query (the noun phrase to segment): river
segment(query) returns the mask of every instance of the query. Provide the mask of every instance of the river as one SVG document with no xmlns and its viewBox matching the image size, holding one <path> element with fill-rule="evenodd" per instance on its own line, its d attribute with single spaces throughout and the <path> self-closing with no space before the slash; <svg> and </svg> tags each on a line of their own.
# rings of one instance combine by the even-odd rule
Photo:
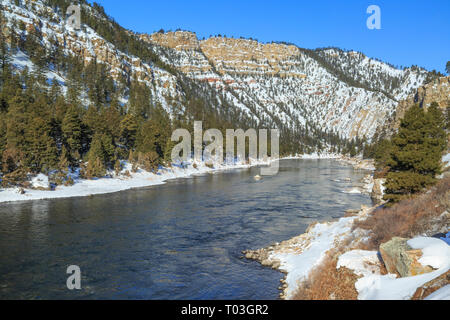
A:
<svg viewBox="0 0 450 320">
<path fill-rule="evenodd" d="M 256 262 L 242 259 L 241 250 L 261 248 L 303 233 L 310 223 L 338 218 L 348 209 L 359 209 L 362 204 L 371 205 L 368 195 L 342 193 L 353 185 L 345 179 L 350 178 L 355 185 L 365 174 L 332 160 L 282 160 L 279 175 L 256 181 L 253 177 L 259 173 L 259 168 L 235 170 L 169 181 L 167 184 L 106 195 L 88 197 L 0 204 L 0 299 L 277 299 L 280 273 L 261 266 Z M 68 290 L 66 286 L 66 268 L 75 264 L 81 268 L 81 290 Z"/>
</svg>

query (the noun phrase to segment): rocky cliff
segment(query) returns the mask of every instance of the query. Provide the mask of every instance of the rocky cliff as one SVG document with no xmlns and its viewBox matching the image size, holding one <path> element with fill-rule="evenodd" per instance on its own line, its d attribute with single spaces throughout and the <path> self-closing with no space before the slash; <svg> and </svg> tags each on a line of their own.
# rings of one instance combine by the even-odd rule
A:
<svg viewBox="0 0 450 320">
<path fill-rule="evenodd" d="M 156 64 L 143 56 L 130 54 L 99 34 L 93 26 L 82 24 L 81 30 L 75 30 L 65 23 L 62 13 L 39 0 L 17 2 L 9 0 L 1 0 L 2 12 L 7 20 L 1 27 L 3 33 L 8 35 L 13 27 L 24 23 L 25 30 L 17 30 L 23 38 L 36 27 L 42 36 L 41 43 L 49 52 L 57 47 L 68 53 L 82 58 L 87 63 L 94 60 L 107 65 L 114 78 L 125 83 L 132 77 L 145 84 L 151 89 L 153 102 L 160 104 L 172 115 L 185 107 L 186 88 L 193 85 L 198 86 L 211 103 L 217 104 L 216 108 L 232 109 L 236 117 L 250 119 L 255 125 L 268 124 L 294 131 L 300 129 L 311 132 L 316 128 L 335 133 L 345 138 L 365 137 L 370 140 L 378 128 L 394 115 L 399 99 L 412 93 L 425 82 L 428 71 L 418 68 L 397 69 L 387 64 L 367 57 L 361 53 L 336 49 L 306 50 L 293 45 L 281 43 L 261 43 L 255 40 L 214 37 L 200 41 L 195 33 L 184 31 L 148 34 L 136 34 L 129 30 L 129 35 L 145 43 L 164 65 Z M 83 11 L 99 20 L 107 19 L 90 5 L 83 4 Z M 14 57 L 14 65 L 19 68 L 33 65 L 21 55 Z M 58 79 L 63 87 L 67 76 L 50 69 L 47 76 Z M 181 74 L 191 81 L 188 86 L 182 83 Z M 127 89 L 120 100 L 127 104 Z M 174 73 L 169 67 L 181 73 Z"/>
<path fill-rule="evenodd" d="M 206 82 L 225 93 L 233 103 L 249 109 L 253 112 L 261 111 L 287 124 L 303 124 L 312 123 L 330 131 L 335 131 L 348 138 L 371 138 L 378 127 L 393 115 L 399 100 L 411 93 L 424 82 L 427 74 L 425 70 L 418 68 L 397 69 L 387 64 L 367 57 L 361 53 L 336 49 L 327 49 L 314 51 L 302 49 L 294 45 L 279 43 L 261 43 L 255 40 L 214 37 L 199 41 L 193 32 L 179 31 L 140 36 L 146 41 L 161 47 L 159 51 L 164 60 L 194 79 Z M 349 68 L 335 67 L 339 65 L 350 66 Z"/>
<path fill-rule="evenodd" d="M 450 78 L 449 76 L 436 79 L 429 83 L 418 88 L 405 99 L 399 102 L 396 108 L 393 118 L 388 120 L 384 126 L 379 129 L 389 136 L 393 134 L 399 127 L 401 119 L 403 118 L 407 110 L 416 104 L 417 104 L 426 109 L 435 101 L 444 112 L 450 105 Z"/>
<path fill-rule="evenodd" d="M 422 107 L 426 109 L 430 106 L 432 102 L 436 102 L 444 111 L 450 104 L 450 77 L 442 77 L 435 80 L 430 83 L 423 86 L 419 87 L 415 93 L 411 95 L 406 99 L 400 102 L 396 110 L 395 123 L 394 128 L 398 128 L 399 123 L 408 109 L 415 104 L 418 104 Z"/>
</svg>

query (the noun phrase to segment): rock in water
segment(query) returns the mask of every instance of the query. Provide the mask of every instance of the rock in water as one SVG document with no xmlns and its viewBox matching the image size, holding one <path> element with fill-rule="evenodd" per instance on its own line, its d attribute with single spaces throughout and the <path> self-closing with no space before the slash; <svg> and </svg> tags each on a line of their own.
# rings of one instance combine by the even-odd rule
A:
<svg viewBox="0 0 450 320">
<path fill-rule="evenodd" d="M 402 277 L 407 277 L 431 272 L 434 270 L 429 266 L 424 266 L 418 262 L 422 255 L 422 250 L 413 250 L 407 243 L 408 239 L 394 237 L 393 239 L 385 243 L 380 246 L 380 252 L 388 272 L 394 274 L 398 274 Z"/>
</svg>

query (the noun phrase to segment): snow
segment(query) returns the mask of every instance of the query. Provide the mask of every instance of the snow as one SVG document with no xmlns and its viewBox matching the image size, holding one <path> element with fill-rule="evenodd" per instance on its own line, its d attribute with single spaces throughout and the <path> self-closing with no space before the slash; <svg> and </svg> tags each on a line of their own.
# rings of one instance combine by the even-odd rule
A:
<svg viewBox="0 0 450 320">
<path fill-rule="evenodd" d="M 348 190 L 342 191 L 343 193 L 350 194 L 360 194 L 362 193 L 359 189 L 355 187 L 356 188 L 352 188 Z"/>
<path fill-rule="evenodd" d="M 47 189 L 50 187 L 49 180 L 48 176 L 47 176 L 43 174 L 39 174 L 31 180 L 31 184 L 33 188 L 37 189 L 41 188 L 43 189 Z"/>
<path fill-rule="evenodd" d="M 276 260 L 280 262 L 280 267 L 279 269 L 287 273 L 286 280 L 288 287 L 286 290 L 286 299 L 292 298 L 299 283 L 306 278 L 312 269 L 320 264 L 326 253 L 333 245 L 341 239 L 350 234 L 353 223 L 356 217 L 350 217 L 346 218 L 342 218 L 335 222 L 319 223 L 310 228 L 307 233 L 303 235 L 293 244 L 287 250 L 273 252 L 269 257 L 270 260 Z"/>
<path fill-rule="evenodd" d="M 379 273 L 379 269 L 376 264 L 379 262 L 378 253 L 377 251 L 353 250 L 348 252 L 347 252 L 340 256 L 337 265 L 337 269 L 344 267 L 352 270 L 356 275 L 363 276 L 369 276 L 377 272 Z"/>
<path fill-rule="evenodd" d="M 194 79 L 199 83 L 206 83 L 217 91 L 218 109 L 224 104 L 218 96 L 223 93 L 223 100 L 232 106 L 239 112 L 258 123 L 265 118 L 275 118 L 293 128 L 296 123 L 303 125 L 307 123 L 338 133 L 343 137 L 366 136 L 369 142 L 376 130 L 395 110 L 399 99 L 411 93 L 425 81 L 426 70 L 398 69 L 355 52 L 348 52 L 332 49 L 323 51 L 327 55 L 336 55 L 336 64 L 346 65 L 348 61 L 352 61 L 351 69 L 346 72 L 359 77 L 366 83 L 373 84 L 373 91 L 354 87 L 338 79 L 316 60 L 305 54 L 298 47 L 279 45 L 280 57 L 267 58 L 265 54 L 265 45 L 254 41 L 241 41 L 241 47 L 237 46 L 235 39 L 216 39 L 197 42 L 203 51 L 174 49 L 158 46 L 152 46 L 152 50 L 166 63 L 183 71 L 189 78 Z M 80 49 L 86 53 L 86 61 L 97 58 L 99 63 L 108 63 L 111 68 L 111 75 L 116 76 L 130 70 L 131 74 L 141 74 L 138 81 L 146 83 L 151 90 L 156 103 L 160 103 L 173 117 L 171 110 L 183 108 L 181 99 L 185 94 L 177 84 L 177 79 L 167 71 L 142 61 L 117 49 L 85 24 L 79 32 L 62 22 L 62 18 L 42 1 L 35 0 L 32 6 L 16 6 L 13 0 L 1 0 L 9 27 L 14 19 L 28 23 L 39 21 L 44 36 L 41 45 L 51 48 L 53 39 L 63 39 L 71 46 L 60 43 L 66 53 L 78 54 Z M 391 93 L 395 100 L 381 92 L 390 89 L 380 80 L 386 76 L 399 80 L 401 85 Z M 27 57 L 20 53 L 14 60 L 13 64 L 20 70 L 27 66 L 32 70 L 33 66 Z M 66 93 L 65 76 L 50 69 L 46 74 L 48 79 L 58 81 Z M 208 48 L 219 50 L 223 53 L 217 56 L 207 54 Z M 123 105 L 127 101 L 126 97 L 118 97 Z M 83 105 L 89 105 L 88 99 L 82 99 Z M 278 74 L 273 78 L 267 74 Z M 85 10 L 93 10 L 86 5 Z M 105 62 L 102 57 L 110 57 Z"/>
<path fill-rule="evenodd" d="M 446 167 L 450 166 L 450 153 L 447 153 L 444 157 L 443 155 L 442 162 L 443 162 L 445 167 Z"/>
<path fill-rule="evenodd" d="M 450 284 L 441 288 L 424 299 L 426 300 L 450 300 Z"/>
<path fill-rule="evenodd" d="M 163 184 L 167 181 L 172 179 L 183 178 L 209 173 L 228 170 L 248 168 L 252 166 L 265 165 L 269 165 L 270 161 L 253 161 L 251 165 L 237 163 L 233 164 L 215 165 L 213 169 L 208 167 L 203 163 L 197 164 L 197 168 L 193 167 L 192 162 L 184 167 L 174 165 L 172 168 L 161 168 L 157 174 L 152 173 L 139 169 L 136 173 L 132 173 L 132 165 L 124 161 L 124 168 L 119 176 L 113 177 L 107 177 L 91 180 L 80 179 L 77 174 L 71 175 L 75 182 L 74 186 L 59 186 L 53 191 L 49 191 L 30 189 L 25 189 L 25 194 L 20 194 L 15 188 L 5 189 L 0 189 L 0 203 L 11 202 L 63 198 L 80 197 L 101 194 L 113 193 L 126 190 Z M 34 188 L 48 188 L 48 177 L 42 174 L 40 174 L 31 180 Z M 124 175 L 127 170 L 131 174 L 130 178 Z"/>
<path fill-rule="evenodd" d="M 359 294 L 357 299 L 364 300 L 403 300 L 410 299 L 418 288 L 430 281 L 442 275 L 450 269 L 450 246 L 441 240 L 435 238 L 419 237 L 408 241 L 408 244 L 414 249 L 418 249 L 422 250 L 423 254 L 419 261 L 422 265 L 428 265 L 438 270 L 432 272 L 415 276 L 400 278 L 392 274 L 382 275 L 373 268 L 367 261 L 376 261 L 376 252 L 370 251 L 354 250 L 341 255 L 338 262 L 338 267 L 346 267 L 352 270 L 358 275 L 363 276 L 354 284 Z"/>
</svg>

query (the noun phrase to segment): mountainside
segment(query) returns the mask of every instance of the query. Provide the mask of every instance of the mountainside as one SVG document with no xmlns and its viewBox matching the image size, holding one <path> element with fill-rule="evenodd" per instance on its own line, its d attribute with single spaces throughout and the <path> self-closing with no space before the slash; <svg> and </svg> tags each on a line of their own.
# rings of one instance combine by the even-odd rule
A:
<svg viewBox="0 0 450 320">
<path fill-rule="evenodd" d="M 436 79 L 429 83 L 425 85 L 420 87 L 412 94 L 406 99 L 400 102 L 398 105 L 395 116 L 393 120 L 393 124 L 390 128 L 397 129 L 401 120 L 408 109 L 415 104 L 418 104 L 422 107 L 426 109 L 430 108 L 431 103 L 436 102 L 441 109 L 445 110 L 450 107 L 450 77 L 447 76 Z"/>
<path fill-rule="evenodd" d="M 141 39 L 164 47 L 157 51 L 164 61 L 185 73 L 190 78 L 207 82 L 216 88 L 224 91 L 233 104 L 247 107 L 251 110 L 262 110 L 285 123 L 313 124 L 330 131 L 334 130 L 346 138 L 371 138 L 379 126 L 392 116 L 398 101 L 406 97 L 425 82 L 428 74 L 425 70 L 415 67 L 400 70 L 381 62 L 369 58 L 360 53 L 331 49 L 311 51 L 299 48 L 293 45 L 273 43 L 265 44 L 252 40 L 217 37 L 199 41 L 194 33 L 182 31 L 146 35 L 140 35 Z"/>
<path fill-rule="evenodd" d="M 263 44 L 253 40 L 216 37 L 200 41 L 194 33 L 182 31 L 150 34 L 136 34 L 121 27 L 105 14 L 103 8 L 97 5 L 82 4 L 82 30 L 76 30 L 65 24 L 63 13 L 71 2 L 65 0 L 29 1 L 1 0 L 1 6 L 5 21 L 0 28 L 10 43 L 14 36 L 22 41 L 32 35 L 37 38 L 42 50 L 40 54 L 47 62 L 42 64 L 47 78 L 58 81 L 65 93 L 73 82 L 67 69 L 62 68 L 55 57 L 66 55 L 75 57 L 84 64 L 94 63 L 106 65 L 106 73 L 114 80 L 114 92 L 122 105 L 129 107 L 131 82 L 145 84 L 149 89 L 151 102 L 162 106 L 173 119 L 204 120 L 214 118 L 209 125 L 237 127 L 279 127 L 290 146 L 286 151 L 297 152 L 299 142 L 314 149 L 327 144 L 334 144 L 341 137 L 345 139 L 360 138 L 371 139 L 379 127 L 392 117 L 399 101 L 412 93 L 425 82 L 429 74 L 426 70 L 416 67 L 399 70 L 385 63 L 368 58 L 361 53 L 336 49 L 306 50 L 293 45 L 278 43 Z M 34 52 L 19 49 L 13 56 L 12 65 L 20 71 L 25 67 L 35 68 L 39 57 L 33 57 Z M 82 102 L 87 106 L 93 102 L 87 89 L 81 90 Z"/>
</svg>

